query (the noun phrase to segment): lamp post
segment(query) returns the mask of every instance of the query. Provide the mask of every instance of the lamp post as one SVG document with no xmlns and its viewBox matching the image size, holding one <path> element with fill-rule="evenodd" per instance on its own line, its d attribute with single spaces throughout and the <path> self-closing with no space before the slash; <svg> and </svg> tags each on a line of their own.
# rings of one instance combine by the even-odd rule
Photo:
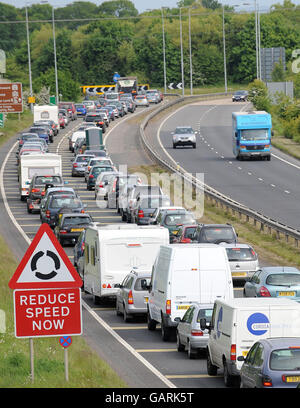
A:
<svg viewBox="0 0 300 408">
<path fill-rule="evenodd" d="M 163 61 L 164 79 L 164 93 L 168 92 L 167 91 L 167 86 L 166 81 L 167 83 L 166 74 L 166 54 L 165 41 L 165 37 L 164 20 L 164 16 L 163 11 L 165 7 L 161 7 L 162 23 L 162 30 L 163 48 Z"/>
<path fill-rule="evenodd" d="M 58 106 L 59 101 L 58 82 L 57 65 L 56 46 L 55 27 L 54 11 L 54 7 L 52 5 L 52 17 L 53 35 L 54 53 L 54 60 L 55 74 L 56 92 L 56 103 Z"/>
<path fill-rule="evenodd" d="M 225 30 L 225 21 L 224 4 L 222 7 L 222 20 L 223 38 L 223 47 L 224 65 L 224 78 L 225 92 L 227 95 L 228 90 L 227 81 L 227 69 L 226 52 L 226 47 Z"/>
<path fill-rule="evenodd" d="M 33 95 L 32 82 L 31 61 L 30 42 L 29 30 L 28 13 L 28 5 L 27 2 L 25 6 L 26 24 L 27 41 L 28 57 L 28 63 L 29 75 L 29 79 L 30 97 L 34 96 Z M 33 105 L 31 101 L 30 103 L 30 108 L 31 112 L 33 109 Z"/>
<path fill-rule="evenodd" d="M 184 96 L 184 68 L 183 53 L 183 49 L 182 32 L 182 18 L 181 11 L 182 7 L 179 8 L 180 14 L 180 39 L 181 57 L 181 78 L 182 92 L 182 96 Z"/>
</svg>

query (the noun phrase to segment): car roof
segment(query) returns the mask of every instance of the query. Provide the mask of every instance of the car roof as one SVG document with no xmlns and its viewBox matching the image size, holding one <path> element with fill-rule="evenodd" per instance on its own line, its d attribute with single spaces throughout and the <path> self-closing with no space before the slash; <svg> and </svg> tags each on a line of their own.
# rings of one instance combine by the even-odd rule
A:
<svg viewBox="0 0 300 408">
<path fill-rule="evenodd" d="M 278 273 L 300 273 L 300 270 L 294 267 L 280 266 L 272 266 L 268 267 L 264 267 L 260 268 L 263 272 L 268 274 L 269 273 L 275 274 Z"/>
<path fill-rule="evenodd" d="M 248 248 L 252 249 L 252 247 L 251 246 L 247 244 L 237 243 L 227 243 L 223 242 L 218 245 L 223 246 L 227 248 L 245 248 L 250 249 Z"/>
<path fill-rule="evenodd" d="M 90 214 L 86 213 L 77 213 L 71 212 L 69 213 L 63 213 L 62 217 L 64 218 L 69 217 L 76 218 L 74 217 L 88 218 L 88 216 L 91 220 L 92 216 L 91 218 Z"/>
<path fill-rule="evenodd" d="M 262 343 L 268 344 L 271 349 L 275 349 L 283 347 L 285 348 L 294 347 L 300 347 L 300 338 L 298 337 L 280 337 L 276 338 L 272 338 L 262 339 L 258 341 Z"/>
<path fill-rule="evenodd" d="M 201 228 L 204 227 L 220 228 L 227 227 L 232 228 L 234 227 L 230 224 L 200 224 Z"/>
<path fill-rule="evenodd" d="M 47 189 L 47 193 L 45 194 L 49 194 L 49 193 L 63 190 L 64 191 L 67 193 L 67 192 L 72 193 L 73 191 L 75 195 L 75 192 L 73 188 L 71 187 L 66 187 L 62 186 L 60 187 L 51 187 Z"/>
</svg>

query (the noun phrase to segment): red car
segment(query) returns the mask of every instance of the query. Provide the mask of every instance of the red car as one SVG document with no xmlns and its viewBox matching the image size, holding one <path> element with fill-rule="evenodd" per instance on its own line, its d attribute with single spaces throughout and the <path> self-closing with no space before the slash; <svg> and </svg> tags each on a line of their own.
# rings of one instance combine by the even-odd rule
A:
<svg viewBox="0 0 300 408">
<path fill-rule="evenodd" d="M 197 228 L 197 224 L 185 224 L 187 225 L 182 225 L 178 230 L 178 232 L 174 238 L 172 243 L 191 243 L 193 239 L 194 234 Z"/>
<path fill-rule="evenodd" d="M 60 128 L 65 128 L 66 126 L 66 122 L 64 116 L 61 114 L 59 114 L 59 124 Z"/>
</svg>

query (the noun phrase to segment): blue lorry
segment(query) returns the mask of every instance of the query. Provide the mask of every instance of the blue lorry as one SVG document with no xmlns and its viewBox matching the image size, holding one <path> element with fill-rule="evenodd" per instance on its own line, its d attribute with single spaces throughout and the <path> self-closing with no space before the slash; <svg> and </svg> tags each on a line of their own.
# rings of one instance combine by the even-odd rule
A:
<svg viewBox="0 0 300 408">
<path fill-rule="evenodd" d="M 254 111 L 250 112 L 232 112 L 232 133 L 233 153 L 238 161 L 247 158 L 259 158 L 270 161 L 271 159 L 271 146 L 272 124 L 271 115 L 264 111 Z"/>
</svg>

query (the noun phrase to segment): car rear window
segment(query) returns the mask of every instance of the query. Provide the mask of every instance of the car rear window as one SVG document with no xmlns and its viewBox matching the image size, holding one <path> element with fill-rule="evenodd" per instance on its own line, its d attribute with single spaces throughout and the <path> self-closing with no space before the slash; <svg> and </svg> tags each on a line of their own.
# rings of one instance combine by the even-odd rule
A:
<svg viewBox="0 0 300 408">
<path fill-rule="evenodd" d="M 35 185 L 43 185 L 47 183 L 52 184 L 57 184 L 62 183 L 62 181 L 61 177 L 57 176 L 37 176 L 35 180 Z"/>
<path fill-rule="evenodd" d="M 191 227 L 185 228 L 184 232 L 184 236 L 185 238 L 189 238 L 191 239 L 193 238 L 197 227 L 195 226 L 196 227 Z"/>
<path fill-rule="evenodd" d="M 169 206 L 171 205 L 170 200 L 166 199 L 154 198 L 149 197 L 142 200 L 141 199 L 140 207 L 143 208 L 156 208 L 165 206 Z"/>
<path fill-rule="evenodd" d="M 91 219 L 89 216 L 81 217 L 75 216 L 73 217 L 66 217 L 64 220 L 63 225 L 66 226 L 75 225 L 86 224 L 91 223 Z"/>
<path fill-rule="evenodd" d="M 205 309 L 200 309 L 198 312 L 197 318 L 197 322 L 200 323 L 200 319 L 205 318 L 208 323 L 212 322 L 211 321 L 212 313 L 213 313 L 213 309 L 211 308 L 203 308 Z"/>
<path fill-rule="evenodd" d="M 143 291 L 141 284 L 142 280 L 146 280 L 146 285 L 149 286 L 150 284 L 151 277 L 150 279 L 150 277 L 148 278 L 138 278 L 135 283 L 134 288 L 135 291 Z"/>
<path fill-rule="evenodd" d="M 51 203 L 50 207 L 52 208 L 56 208 L 58 209 L 64 207 L 73 208 L 77 208 L 81 206 L 81 204 L 80 200 L 76 199 L 75 200 L 73 195 L 72 197 L 58 197 L 60 198 L 53 197 Z"/>
<path fill-rule="evenodd" d="M 266 282 L 268 285 L 277 286 L 286 286 L 299 285 L 300 283 L 300 272 L 299 274 L 289 273 L 285 273 L 281 274 L 280 273 L 276 274 L 271 274 L 267 277 Z"/>
<path fill-rule="evenodd" d="M 186 223 L 192 223 L 194 220 L 191 215 L 187 214 L 169 214 L 171 215 L 166 215 L 165 220 L 165 225 L 169 226 L 173 226 L 180 225 Z"/>
<path fill-rule="evenodd" d="M 232 228 L 228 227 L 229 228 L 224 227 L 220 228 L 221 227 L 217 227 L 215 228 L 206 228 L 205 227 L 203 236 L 208 242 L 212 242 L 216 240 L 222 239 L 226 239 L 226 240 L 230 239 L 234 240 L 235 238 Z"/>
<path fill-rule="evenodd" d="M 256 254 L 251 248 L 226 248 L 226 250 L 229 262 L 230 261 L 252 261 L 257 259 Z"/>
<path fill-rule="evenodd" d="M 300 369 L 300 348 L 286 348 L 288 349 L 273 350 L 270 356 L 270 369 L 272 370 L 289 371 L 299 371 Z"/>
<path fill-rule="evenodd" d="M 92 158 L 94 156 L 80 156 L 76 158 L 76 162 L 78 163 L 82 162 L 86 162 Z"/>
</svg>

